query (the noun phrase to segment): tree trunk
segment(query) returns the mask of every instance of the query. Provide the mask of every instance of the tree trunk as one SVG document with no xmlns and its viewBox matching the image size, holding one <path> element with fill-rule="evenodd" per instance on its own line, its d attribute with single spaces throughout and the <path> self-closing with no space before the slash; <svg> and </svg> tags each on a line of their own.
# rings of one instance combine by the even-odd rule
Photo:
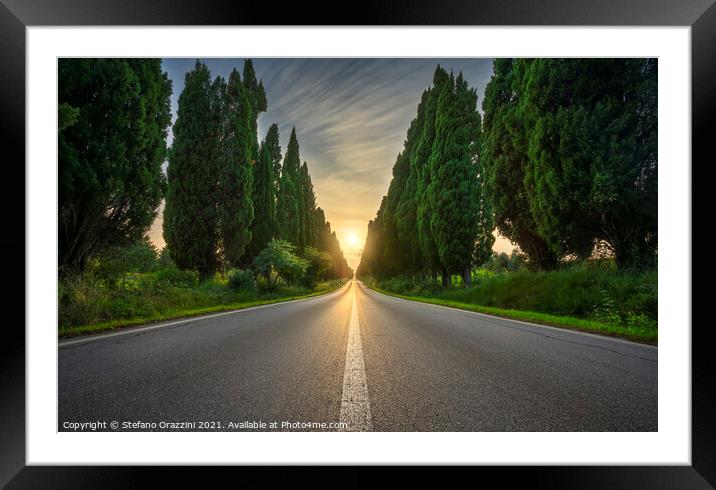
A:
<svg viewBox="0 0 716 490">
<path fill-rule="evenodd" d="M 471 283 L 471 271 L 469 266 L 466 266 L 464 271 L 463 278 L 463 287 L 470 287 Z"/>
</svg>

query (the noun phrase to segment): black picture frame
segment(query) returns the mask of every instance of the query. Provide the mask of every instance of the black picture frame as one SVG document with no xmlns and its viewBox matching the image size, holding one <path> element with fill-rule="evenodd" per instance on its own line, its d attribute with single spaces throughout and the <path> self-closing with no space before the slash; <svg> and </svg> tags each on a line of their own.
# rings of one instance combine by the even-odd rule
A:
<svg viewBox="0 0 716 490">
<path fill-rule="evenodd" d="M 353 25 L 436 25 L 691 26 L 692 46 L 692 184 L 706 185 L 707 178 L 693 178 L 713 165 L 712 123 L 716 109 L 716 7 L 713 0 L 559 0 L 537 2 L 533 0 L 448 1 L 432 2 L 402 0 L 386 2 L 365 1 L 355 5 L 309 5 L 300 2 L 279 7 L 265 3 L 221 0 L 101 0 L 0 0 L 0 43 L 3 63 L 0 72 L 0 112 L 5 190 L 1 193 L 5 210 L 16 210 L 18 200 L 24 201 L 24 186 L 6 182 L 25 182 L 24 164 L 25 158 L 25 30 L 27 26 L 142 25 L 289 25 L 301 21 L 308 25 L 344 25 L 350 19 Z M 531 486 L 557 488 L 713 488 L 716 484 L 716 407 L 714 403 L 714 366 L 710 361 L 709 322 L 693 322 L 692 331 L 692 466 L 593 466 L 497 468 L 482 467 L 478 470 L 505 479 L 528 478 Z M 184 468 L 73 467 L 25 466 L 25 337 L 17 322 L 8 322 L 4 328 L 0 357 L 0 484 L 13 488 L 74 488 L 81 487 L 124 488 L 148 485 L 147 472 L 164 478 L 186 479 Z M 32 260 L 26 253 L 24 217 L 5 211 L 4 224 L 15 231 L 0 238 L 3 257 L 25 256 L 25 261 Z M 355 468 L 320 470 L 309 468 L 301 470 L 298 478 L 310 481 L 340 478 L 341 485 L 361 486 L 370 484 Z M 708 206 L 693 209 L 692 224 L 700 217 L 711 224 L 714 210 L 713 200 Z M 706 242 L 692 239 L 692 257 L 709 256 Z M 275 481 L 277 475 L 268 468 L 256 468 L 251 474 L 266 481 Z M 694 282 L 692 305 L 709 303 L 698 295 Z M 711 271 L 692 269 L 692 281 Z M 15 281 L 12 288 L 17 296 L 26 292 Z M 422 469 L 412 469 L 412 476 L 421 478 Z M 24 271 L 17 270 L 14 277 L 24 277 Z M 212 468 L 212 479 L 220 477 Z M 7 304 L 20 304 L 6 298 Z M 223 468 L 223 473 L 237 468 Z"/>
</svg>

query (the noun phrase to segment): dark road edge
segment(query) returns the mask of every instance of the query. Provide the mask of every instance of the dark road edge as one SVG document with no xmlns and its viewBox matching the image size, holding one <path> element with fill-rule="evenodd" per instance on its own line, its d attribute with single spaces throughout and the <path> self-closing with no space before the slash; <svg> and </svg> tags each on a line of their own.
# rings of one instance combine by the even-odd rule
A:
<svg viewBox="0 0 716 490">
<path fill-rule="evenodd" d="M 541 323 L 536 320 L 526 320 L 519 317 L 520 314 L 533 312 L 523 312 L 519 310 L 507 310 L 464 303 L 452 302 L 443 305 L 444 300 L 421 297 L 416 297 L 394 293 L 380 289 L 360 281 L 366 288 L 378 294 L 403 300 L 435 306 L 452 310 L 472 313 L 478 315 L 500 319 L 541 328 L 552 328 L 576 333 L 648 346 L 658 348 L 658 338 L 653 341 L 612 332 L 599 331 L 568 324 L 553 323 L 548 320 Z M 536 313 L 547 317 L 562 318 L 556 316 Z M 514 316 L 509 315 L 514 312 Z"/>
<path fill-rule="evenodd" d="M 258 303 L 251 303 L 244 307 L 227 307 L 227 309 L 205 314 L 170 317 L 153 321 L 147 321 L 140 323 L 114 327 L 103 330 L 71 335 L 58 335 L 58 348 L 66 347 L 91 342 L 97 340 L 128 334 L 187 324 L 207 319 L 235 314 L 262 308 L 318 299 L 334 294 L 340 293 L 351 285 L 350 279 L 334 289 L 327 291 L 294 297 L 281 298 Z"/>
</svg>

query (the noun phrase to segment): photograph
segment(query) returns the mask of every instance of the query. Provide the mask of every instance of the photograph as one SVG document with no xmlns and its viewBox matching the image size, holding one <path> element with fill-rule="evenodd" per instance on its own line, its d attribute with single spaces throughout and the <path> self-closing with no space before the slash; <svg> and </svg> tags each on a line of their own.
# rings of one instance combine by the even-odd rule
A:
<svg viewBox="0 0 716 490">
<path fill-rule="evenodd" d="M 57 57 L 56 142 L 57 153 L 56 334 L 48 324 L 43 334 L 57 340 L 57 432 L 659 432 L 659 343 L 658 154 L 660 58 L 656 57 Z"/>
</svg>

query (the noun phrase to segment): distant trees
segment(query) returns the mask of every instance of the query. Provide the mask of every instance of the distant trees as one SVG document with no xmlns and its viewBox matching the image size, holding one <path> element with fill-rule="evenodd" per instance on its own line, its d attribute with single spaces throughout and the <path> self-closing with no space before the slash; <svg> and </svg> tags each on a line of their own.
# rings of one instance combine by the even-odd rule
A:
<svg viewBox="0 0 716 490">
<path fill-rule="evenodd" d="M 476 110 L 477 96 L 460 75 L 456 78 L 438 66 L 431 86 L 423 94 L 403 148 L 393 168 L 393 179 L 374 219 L 369 222 L 367 240 L 357 273 L 379 277 L 424 274 L 433 281 L 438 273 L 444 286 L 453 274 L 461 273 L 468 284 L 470 266 L 492 260 L 493 228 L 518 245 L 531 269 L 553 269 L 565 256 L 589 257 L 597 243 L 608 244 L 620 268 L 654 267 L 657 247 L 657 64 L 655 59 L 496 59 L 483 103 L 484 121 Z"/>
<path fill-rule="evenodd" d="M 89 257 L 110 247 L 128 244 L 141 239 L 155 218 L 165 182 L 161 167 L 166 151 L 166 133 L 171 120 L 170 107 L 171 82 L 162 71 L 160 59 L 73 59 L 61 58 L 58 63 L 58 144 L 59 156 L 58 207 L 58 259 L 60 275 L 83 270 Z"/>
<path fill-rule="evenodd" d="M 208 277 L 218 270 L 265 263 L 252 260 L 265 251 L 268 245 L 280 238 L 294 248 L 290 251 L 299 255 L 312 254 L 308 246 L 331 256 L 331 268 L 321 271 L 322 276 L 345 277 L 351 274 L 339 245 L 316 201 L 307 163 L 301 164 L 298 140 L 293 128 L 282 166 L 278 128 L 275 124 L 270 127 L 263 142 L 259 146 L 256 132 L 258 115 L 267 109 L 267 98 L 262 82 L 257 82 L 252 62 L 247 59 L 243 69 L 243 80 L 237 68 L 233 70 L 226 81 L 218 76 L 212 83 L 208 68 L 198 61 L 194 69 L 186 75 L 184 92 L 180 96 L 177 118 L 174 129 L 174 142 L 169 156 L 168 177 L 164 222 L 164 235 L 171 258 L 179 268 L 197 270 L 202 277 Z M 283 243 L 271 245 L 274 254 L 287 250 Z M 292 275 L 284 273 L 280 276 L 287 280 Z"/>
<path fill-rule="evenodd" d="M 299 185 L 299 175 L 300 163 L 299 146 L 294 126 L 291 132 L 281 171 L 278 194 L 277 207 L 278 236 L 284 240 L 300 245 L 300 226 L 301 204 Z"/>
<path fill-rule="evenodd" d="M 391 275 L 425 273 L 432 278 L 439 272 L 446 285 L 451 274 L 461 274 L 469 282 L 471 264 L 481 263 L 491 255 L 493 236 L 492 214 L 481 183 L 484 177 L 479 158 L 481 129 L 480 116 L 476 109 L 477 95 L 474 89 L 470 89 L 461 74 L 456 78 L 438 66 L 433 79 L 434 86 L 423 93 L 416 117 L 411 124 L 403 150 L 398 156 L 393 169 L 393 178 L 375 219 L 369 223 L 368 235 L 358 274 L 370 274 L 383 277 Z"/>
</svg>

